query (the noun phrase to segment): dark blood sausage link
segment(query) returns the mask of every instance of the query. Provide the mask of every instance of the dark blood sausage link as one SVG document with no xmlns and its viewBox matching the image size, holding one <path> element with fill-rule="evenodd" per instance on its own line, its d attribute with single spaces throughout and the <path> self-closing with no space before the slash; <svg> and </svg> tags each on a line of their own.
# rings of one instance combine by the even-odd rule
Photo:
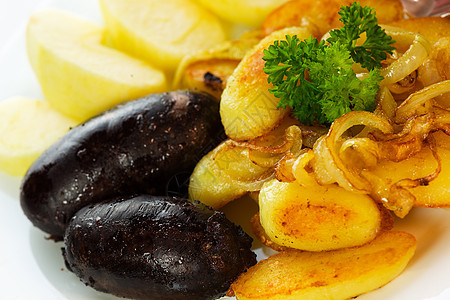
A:
<svg viewBox="0 0 450 300">
<path fill-rule="evenodd" d="M 218 111 L 218 101 L 208 94 L 190 91 L 179 91 L 152 95 L 120 105 L 72 129 L 61 139 L 47 150 L 29 169 L 22 182 L 20 200 L 23 211 L 33 224 L 57 239 L 62 238 L 66 226 L 72 216 L 80 209 L 88 204 L 118 196 L 142 193 L 165 195 L 168 181 L 174 176 L 191 172 L 202 155 L 213 147 L 212 142 L 220 136 L 223 130 Z"/>
<path fill-rule="evenodd" d="M 67 227 L 64 239 L 65 245 L 63 252 L 67 267 L 79 277 L 85 284 L 98 290 L 122 297 L 137 299 L 212 299 L 223 295 L 237 276 L 256 263 L 256 255 L 250 250 L 252 239 L 239 227 L 230 222 L 223 213 L 214 211 L 199 202 L 195 203 L 185 199 L 144 195 L 140 195 L 135 197 L 93 204 L 78 211 Z"/>
</svg>

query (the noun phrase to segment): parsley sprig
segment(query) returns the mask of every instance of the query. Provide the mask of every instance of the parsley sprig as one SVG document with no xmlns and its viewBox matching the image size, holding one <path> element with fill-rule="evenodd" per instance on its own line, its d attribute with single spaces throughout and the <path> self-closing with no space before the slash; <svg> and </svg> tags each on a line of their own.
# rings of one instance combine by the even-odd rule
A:
<svg viewBox="0 0 450 300">
<path fill-rule="evenodd" d="M 395 48 L 391 46 L 394 42 L 391 36 L 387 35 L 383 29 L 378 25 L 376 15 L 371 7 L 361 7 L 360 2 L 355 2 L 349 7 L 341 7 L 341 11 L 338 12 L 341 17 L 340 20 L 344 25 L 342 28 L 330 31 L 330 37 L 326 41 L 332 44 L 338 42 L 347 46 L 354 61 L 361 64 L 362 67 L 371 70 L 375 68 L 382 68 L 381 61 L 386 59 L 386 53 L 392 54 L 392 52 Z M 364 32 L 366 35 L 366 39 L 362 45 L 357 45 L 357 41 Z"/>
<path fill-rule="evenodd" d="M 323 124 L 329 124 L 342 115 L 352 110 L 361 110 L 372 111 L 375 107 L 375 100 L 379 83 L 383 78 L 377 68 L 381 66 L 381 60 L 386 58 L 386 52 L 390 53 L 393 49 L 387 49 L 393 42 L 391 37 L 387 38 L 383 30 L 376 29 L 376 19 L 370 8 L 363 8 L 358 3 L 354 3 L 349 7 L 341 7 L 341 21 L 345 24 L 343 28 L 335 31 L 327 41 L 329 45 L 312 38 L 300 41 L 297 36 L 286 36 L 286 40 L 276 41 L 265 50 L 263 59 L 266 61 L 264 71 L 269 75 L 268 80 L 275 87 L 269 91 L 280 99 L 278 107 L 291 107 L 294 116 L 304 124 L 312 124 L 316 122 Z M 356 75 L 351 68 L 356 61 L 369 70 L 369 76 L 362 80 L 358 79 Z M 368 37 L 361 46 L 356 45 L 356 41 L 364 31 Z"/>
</svg>

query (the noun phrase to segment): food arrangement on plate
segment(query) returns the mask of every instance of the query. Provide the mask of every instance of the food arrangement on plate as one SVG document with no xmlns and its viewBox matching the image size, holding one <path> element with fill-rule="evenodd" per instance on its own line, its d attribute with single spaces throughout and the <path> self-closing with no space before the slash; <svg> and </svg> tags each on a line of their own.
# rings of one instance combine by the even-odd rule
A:
<svg viewBox="0 0 450 300">
<path fill-rule="evenodd" d="M 99 0 L 105 28 L 60 10 L 37 11 L 29 20 L 26 39 L 28 56 L 46 100 L 12 99 L 0 103 L 1 131 L 6 133 L 0 144 L 0 168 L 13 176 L 23 176 L 19 200 L 24 213 L 34 225 L 58 241 L 64 240 L 63 256 L 67 267 L 91 288 L 121 297 L 139 299 L 213 299 L 226 295 L 242 299 L 347 299 L 380 288 L 401 274 L 414 254 L 417 242 L 413 234 L 393 229 L 396 220 L 406 218 L 414 207 L 448 207 L 449 138 L 450 64 L 450 19 L 446 17 L 408 18 L 400 1 L 295 0 L 285 1 L 246 1 L 134 0 Z M 251 197 L 258 205 L 258 212 L 250 219 L 252 233 L 229 221 L 219 209 L 241 197 Z M 278 253 L 257 262 L 250 235 Z M 237 38 L 228 28 L 236 28 L 247 25 Z M 187 180 L 187 185 L 170 186 L 172 181 Z M 25 142 L 17 140 L 21 131 L 29 135 Z"/>
</svg>

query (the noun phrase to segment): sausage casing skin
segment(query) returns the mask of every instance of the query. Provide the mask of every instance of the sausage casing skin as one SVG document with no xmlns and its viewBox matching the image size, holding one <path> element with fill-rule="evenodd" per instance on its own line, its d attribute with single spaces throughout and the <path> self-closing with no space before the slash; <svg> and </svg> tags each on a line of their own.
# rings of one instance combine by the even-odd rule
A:
<svg viewBox="0 0 450 300">
<path fill-rule="evenodd" d="M 223 295 L 237 276 L 248 268 L 256 263 L 256 256 L 250 249 L 252 240 L 240 227 L 233 224 L 220 212 L 214 211 L 201 203 L 179 198 L 140 195 L 130 198 L 123 198 L 90 205 L 77 212 L 69 224 L 64 237 L 65 247 L 63 251 L 67 267 L 82 279 L 83 283 L 100 291 L 106 292 L 122 297 L 137 299 L 212 299 Z"/>
<path fill-rule="evenodd" d="M 177 91 L 168 93 L 154 94 L 122 104 L 72 129 L 38 158 L 28 171 L 22 182 L 20 200 L 23 211 L 33 224 L 57 239 L 62 238 L 66 226 L 72 216 L 85 205 L 114 197 L 142 193 L 165 195 L 168 181 L 178 174 L 189 174 L 203 155 L 212 148 L 223 130 L 219 117 L 217 100 L 208 94 L 191 91 Z"/>
</svg>

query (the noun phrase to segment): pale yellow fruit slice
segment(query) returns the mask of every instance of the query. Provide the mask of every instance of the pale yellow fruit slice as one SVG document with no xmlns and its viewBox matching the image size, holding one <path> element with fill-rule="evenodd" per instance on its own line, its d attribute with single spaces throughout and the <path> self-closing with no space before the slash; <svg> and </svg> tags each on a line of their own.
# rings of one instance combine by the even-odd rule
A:
<svg viewBox="0 0 450 300">
<path fill-rule="evenodd" d="M 225 40 L 225 34 L 218 18 L 202 7 L 197 5 L 194 1 L 184 0 L 100 0 L 101 9 L 107 26 L 111 42 L 116 48 L 146 60 L 172 74 L 181 59 L 186 55 L 217 46 Z"/>
<path fill-rule="evenodd" d="M 416 239 L 409 233 L 398 231 L 384 231 L 375 240 L 360 247 L 348 248 L 340 250 L 325 252 L 304 252 L 296 250 L 287 250 L 261 261 L 243 274 L 232 284 L 231 288 L 239 300 L 251 299 L 256 300 L 269 299 L 274 300 L 289 299 L 293 300 L 298 299 L 318 300 L 327 299 L 342 300 L 351 298 L 378 288 L 386 284 L 396 277 L 403 271 L 415 252 L 416 246 Z"/>
<path fill-rule="evenodd" d="M 199 2 L 219 16 L 226 20 L 251 26 L 259 26 L 268 15 L 272 11 L 280 6 L 289 0 L 217 0 L 213 1 L 209 0 L 199 0 Z"/>
<path fill-rule="evenodd" d="M 48 102 L 34 99 L 20 97 L 16 97 L 0 102 L 0 170 L 12 176 L 23 176 L 26 171 L 36 158 L 58 139 L 66 133 L 70 128 L 76 126 L 77 122 L 57 112 L 50 106 Z"/>
<path fill-rule="evenodd" d="M 40 83 L 45 97 L 54 108 L 71 117 L 81 121 L 93 116 L 121 102 L 143 96 L 155 92 L 160 92 L 166 89 L 165 77 L 162 71 L 157 70 L 145 63 L 101 44 L 105 29 L 95 24 L 81 19 L 75 16 L 56 10 L 46 10 L 35 13 L 30 19 L 27 30 L 27 48 L 30 61 Z"/>
</svg>

